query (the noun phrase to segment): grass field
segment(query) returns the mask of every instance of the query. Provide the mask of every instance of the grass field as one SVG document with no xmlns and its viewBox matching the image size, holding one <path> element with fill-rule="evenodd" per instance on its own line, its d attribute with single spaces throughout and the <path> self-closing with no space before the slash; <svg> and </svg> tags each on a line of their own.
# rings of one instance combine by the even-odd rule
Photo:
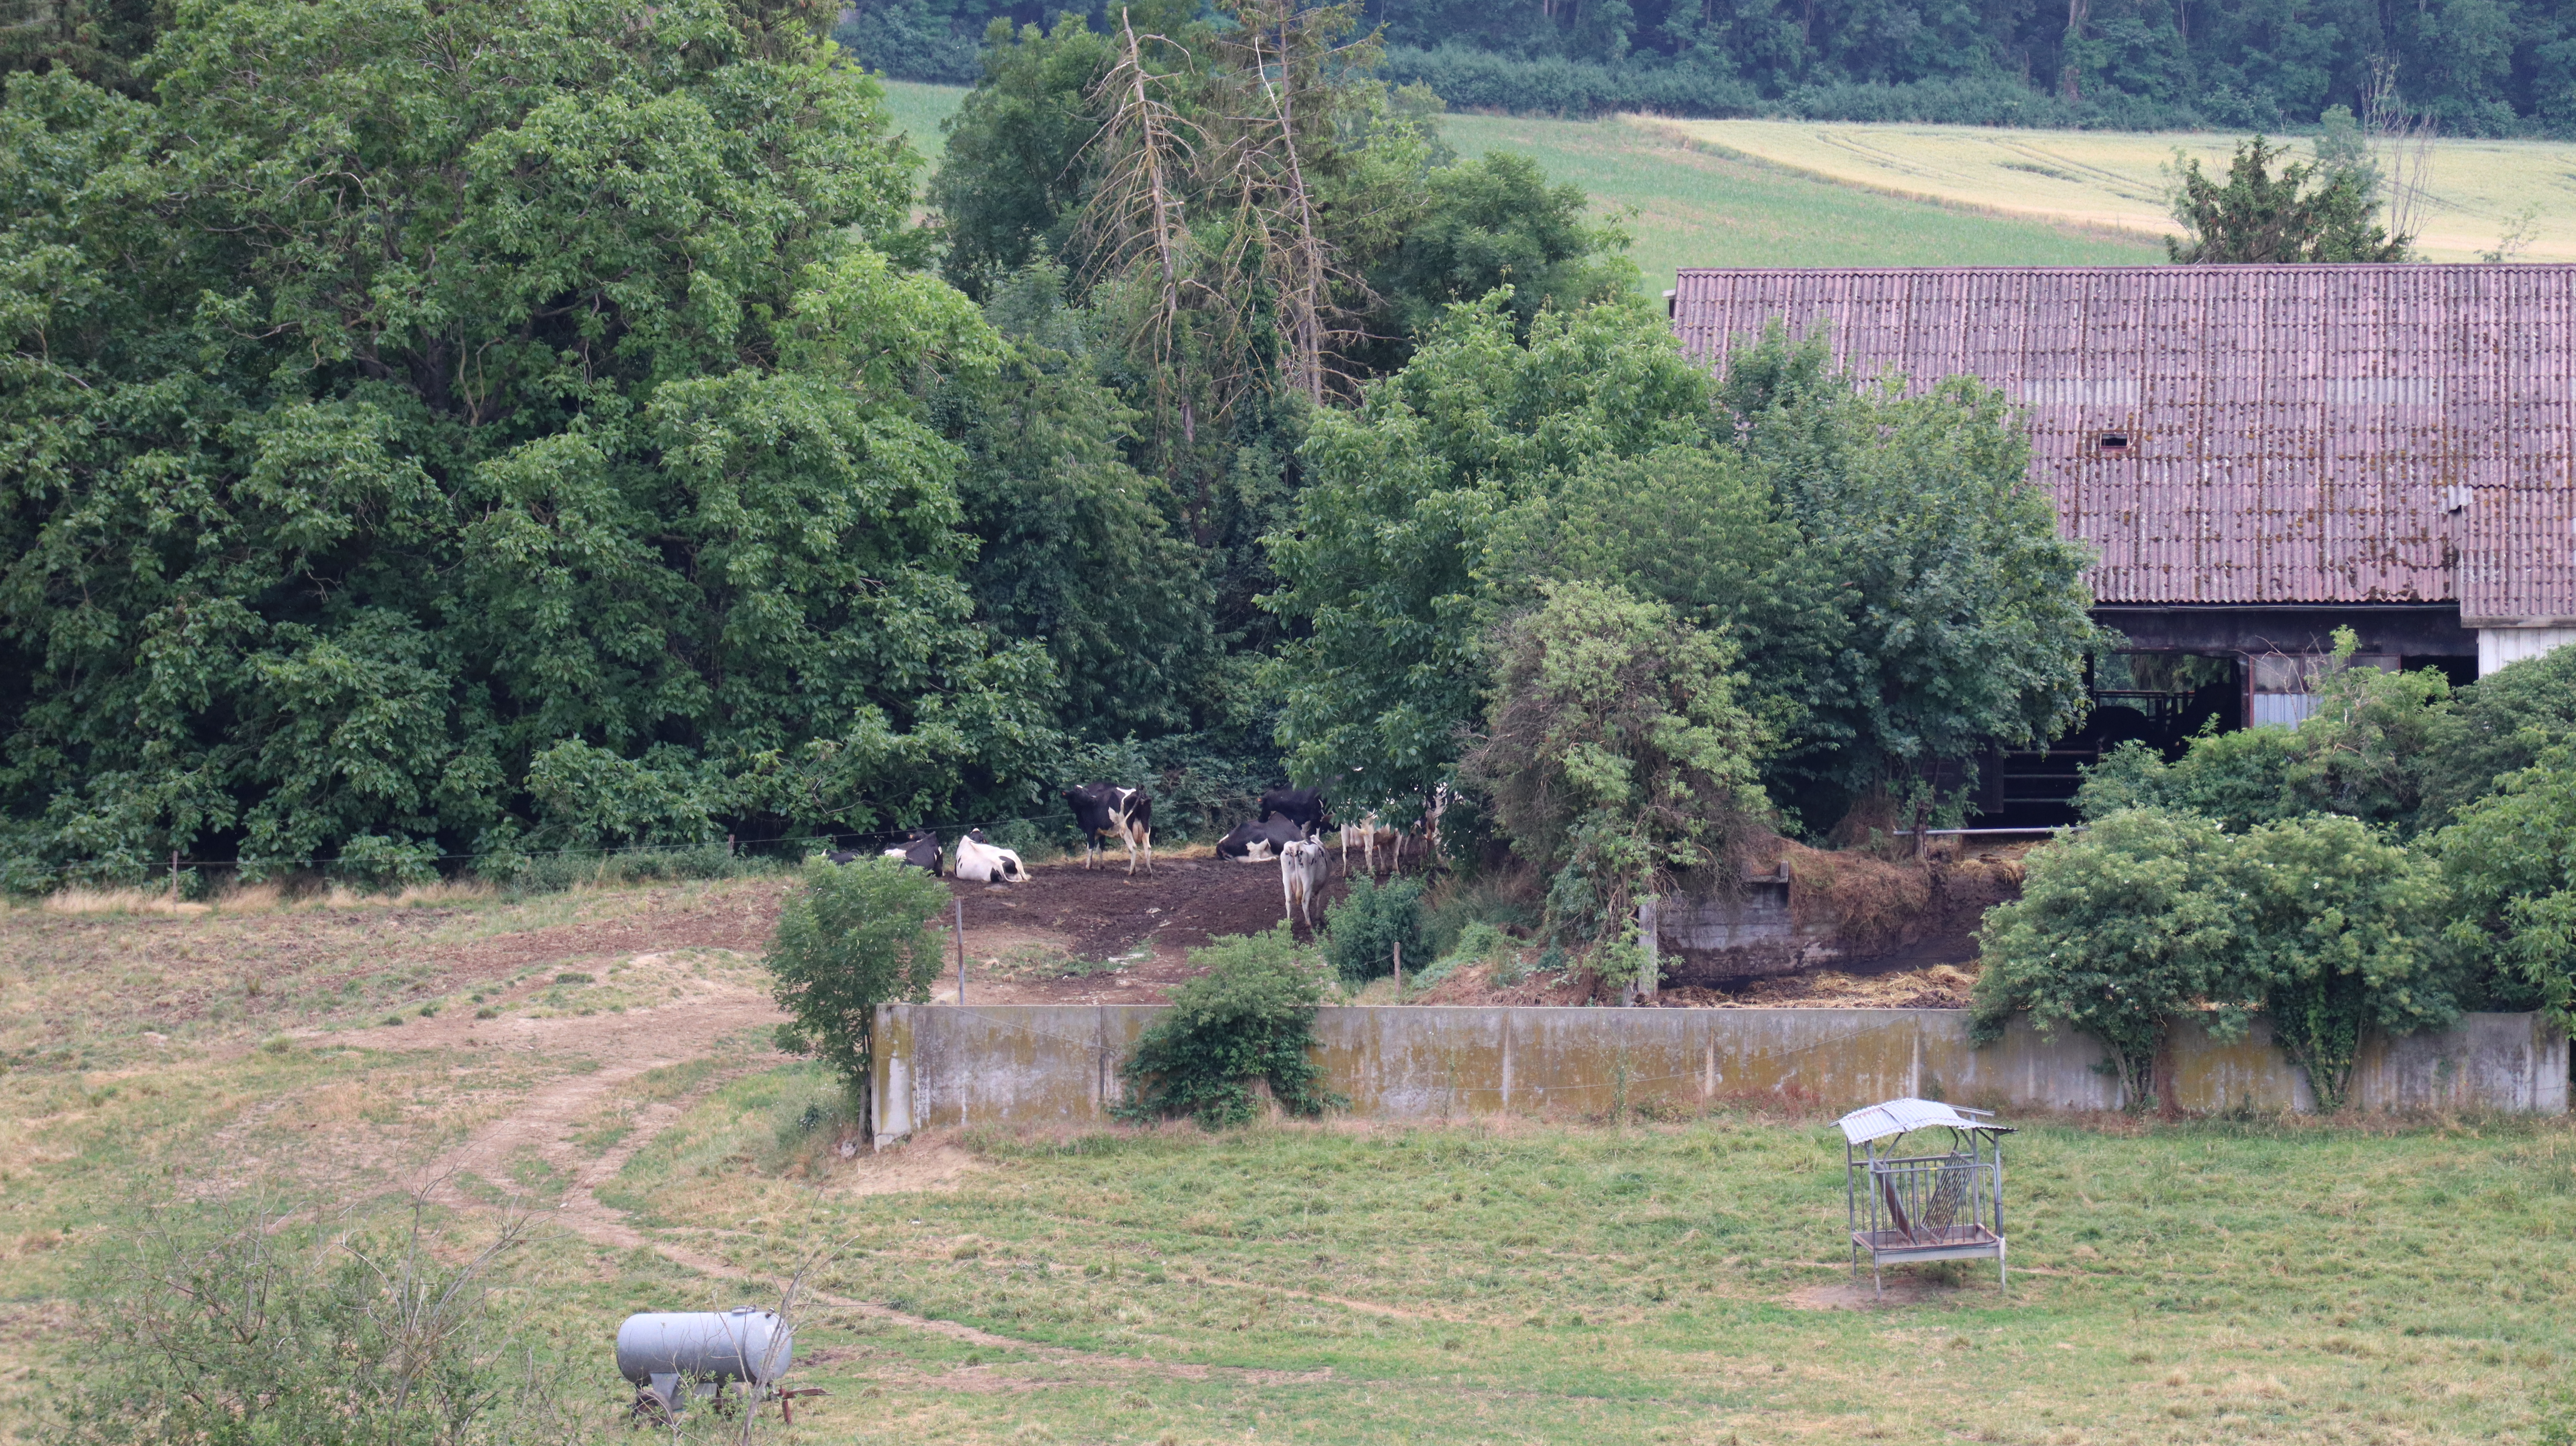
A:
<svg viewBox="0 0 2576 1446">
<path fill-rule="evenodd" d="M 885 89 L 888 111 L 896 130 L 909 136 L 914 146 L 931 165 L 924 170 L 934 168 L 945 147 L 939 124 L 956 111 L 967 91 L 961 87 L 886 80 L 880 82 Z"/>
<path fill-rule="evenodd" d="M 1443 134 L 1463 155 L 1507 148 L 1535 157 L 1554 180 L 1576 182 L 1611 212 L 1632 208 L 1633 252 L 1652 294 L 1672 286 L 1675 270 L 1687 266 L 1824 267 L 1828 266 L 2117 265 L 2161 262 L 2163 250 L 2149 239 L 1899 198 L 1721 154 L 1618 119 L 1579 122 L 1453 114 L 1442 121 Z"/>
<path fill-rule="evenodd" d="M 1901 196 L 1930 198 L 2055 222 L 2088 224 L 2159 236 L 2173 229 L 2163 197 L 2176 149 L 2198 158 L 2206 170 L 2222 170 L 2239 138 L 2231 136 L 2028 131 L 1987 128 L 1762 121 L 1684 121 L 1630 117 L 1630 125 L 1846 185 Z M 2516 257 L 2526 261 L 2576 260 L 2576 144 L 2540 141 L 2442 140 L 2433 147 L 2421 246 L 2432 261 L 2468 261 L 2492 247 L 2526 208 L 2533 208 L 2529 243 Z M 2305 158 L 2308 144 L 2292 140 L 2292 154 Z"/>
<path fill-rule="evenodd" d="M 1676 269 L 1686 266 L 2110 265 L 2160 262 L 2163 252 L 2150 238 L 1902 198 L 1720 153 L 1689 141 L 1616 119 L 1588 122 L 1452 114 L 1441 121 L 1444 137 L 1465 156 L 1506 148 L 1533 156 L 1554 180 L 1581 184 L 1607 212 L 1619 214 L 1634 236 L 1632 251 L 1651 295 L 1671 286 Z M 957 88 L 888 81 L 886 88 L 893 119 L 934 162 L 941 143 L 937 125 L 965 93 Z"/>
<path fill-rule="evenodd" d="M 600 1442 L 625 1440 L 607 1343 L 625 1312 L 766 1301 L 789 1263 L 838 1241 L 806 1304 L 795 1383 L 829 1388 L 768 1442 L 1640 1442 L 2386 1443 L 2551 1440 L 2576 1417 L 2564 1390 L 2576 1365 L 2576 1135 L 2565 1120 L 2275 1121 L 2028 1120 L 2009 1146 L 2010 1293 L 1980 1267 L 1927 1267 L 1874 1309 L 1843 1268 L 1840 1150 L 1824 1116 L 1728 1107 L 1688 1120 L 1511 1120 L 1411 1128 L 1356 1124 L 929 1139 L 844 1159 L 840 1101 L 821 1070 L 775 1056 L 743 921 L 774 905 L 775 881 L 753 880 L 511 901 L 492 897 L 226 917 L 0 915 L 13 1015 L 0 1091 L 0 1326 L 15 1348 L 0 1399 L 41 1404 L 79 1351 L 105 1259 L 161 1204 L 258 1189 L 348 1209 L 427 1182 L 463 1240 L 510 1194 L 546 1209 L 549 1226 L 515 1266 L 508 1308 L 551 1327 Z M 345 963 L 391 977 L 353 996 L 330 984 Z"/>
</svg>

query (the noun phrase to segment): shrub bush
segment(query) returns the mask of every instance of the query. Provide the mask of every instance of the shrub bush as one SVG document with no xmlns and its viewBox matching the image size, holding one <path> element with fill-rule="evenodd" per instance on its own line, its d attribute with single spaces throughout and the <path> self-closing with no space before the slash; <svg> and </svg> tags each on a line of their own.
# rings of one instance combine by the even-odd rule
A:
<svg viewBox="0 0 2576 1446">
<path fill-rule="evenodd" d="M 2066 1026 L 2094 1036 L 2109 1051 L 2133 1107 L 2145 1107 L 2155 1096 L 2154 1062 L 2174 1014 L 2210 996 L 2225 972 L 2235 937 L 2219 871 L 2226 838 L 2212 821 L 2197 815 L 2143 809 L 2115 812 L 2095 821 L 2088 831 L 2031 853 L 2021 898 L 1988 911 L 1980 933 L 1981 972 L 1975 987 L 1973 1033 L 1980 1043 L 1998 1038 L 2011 1017 L 2025 1012 L 2044 1034 Z"/>
<path fill-rule="evenodd" d="M 2562 1025 L 2576 1024 L 2576 742 L 2545 749 L 2532 767 L 2503 777 L 2498 791 L 2466 806 L 2459 821 L 2435 838 L 2456 913 L 2447 934 L 2455 944 L 2479 958 L 2493 957 L 2524 987 L 2513 996 L 2484 1001 L 2509 1007 L 2538 1005 L 2549 1010 Z"/>
<path fill-rule="evenodd" d="M 2320 680 L 2318 711 L 2294 728 L 2256 728 L 2197 736 L 2180 759 L 2169 764 L 2142 746 L 2126 744 L 2087 776 L 2075 802 L 2086 818 L 2130 808 L 2180 808 L 2214 819 L 2230 832 L 2241 833 L 2256 824 L 2331 812 L 2411 833 L 2421 824 L 2424 763 L 2451 724 L 2448 679 L 2433 669 L 2401 674 L 2365 668 L 2340 668 Z M 2359 640 L 2348 628 L 2336 630 L 2336 658 L 2352 657 Z"/>
<path fill-rule="evenodd" d="M 1325 957 L 1342 980 L 1353 985 L 1392 973 L 1396 948 L 1400 945 L 1418 972 L 1433 963 L 1433 953 L 1427 946 L 1422 884 L 1412 879 L 1394 878 L 1382 884 L 1367 878 L 1354 879 L 1343 901 L 1329 911 L 1324 930 Z"/>
<path fill-rule="evenodd" d="M 1312 1115 L 1343 1102 L 1318 1088 L 1322 1069 L 1308 1056 L 1326 975 L 1314 960 L 1300 953 L 1286 923 L 1264 933 L 1221 939 L 1191 953 L 1191 960 L 1209 971 L 1174 990 L 1170 1008 L 1150 1025 L 1121 1069 L 1131 1097 L 1116 1110 L 1121 1118 L 1140 1121 L 1186 1114 L 1210 1129 L 1248 1122 L 1256 1108 L 1251 1081 L 1266 1080 L 1273 1098 L 1290 1113 Z"/>
<path fill-rule="evenodd" d="M 565 1368 L 565 1340 L 539 1334 L 489 1296 L 507 1256 L 527 1237 L 523 1223 L 508 1223 L 482 1248 L 454 1249 L 428 1228 L 417 1206 L 406 1223 L 353 1223 L 307 1202 L 250 1200 L 166 1207 L 98 1268 L 94 1360 L 40 1438 L 80 1446 L 138 1443 L 289 1443 L 312 1446 L 558 1446 L 589 1439 L 595 1407 Z"/>
<path fill-rule="evenodd" d="M 898 860 L 870 855 L 844 865 L 817 863 L 807 866 L 801 888 L 786 901 L 766 961 L 778 1005 L 793 1017 L 777 1031 L 778 1046 L 787 1053 L 819 1057 L 841 1076 L 856 1103 L 864 1104 L 871 1060 L 869 1041 L 874 1008 L 883 1002 L 925 1002 L 943 957 L 939 940 L 926 926 L 947 909 L 951 896 L 943 882 Z"/>
<path fill-rule="evenodd" d="M 2422 825 L 2429 828 L 2454 820 L 2471 802 L 2496 790 L 2502 777 L 2533 766 L 2546 749 L 2576 737 L 2576 646 L 2567 646 L 2540 657 L 2516 662 L 2462 689 L 2436 729 L 2422 763 Z"/>
<path fill-rule="evenodd" d="M 2437 936 L 2445 898 L 2429 861 L 2347 816 L 2320 815 L 2267 822 L 2232 836 L 2207 817 L 2179 810 L 2129 809 L 2103 816 L 2088 832 L 2033 853 L 2021 899 L 1989 911 L 1979 941 L 1984 964 L 1974 992 L 1974 1033 L 1981 1043 L 1997 1038 L 2010 1018 L 2026 1012 L 2044 1032 L 2064 1025 L 2094 1036 L 2110 1051 L 2133 1107 L 2149 1107 L 2160 1088 L 2153 1066 L 2175 1014 L 2210 1008 L 2214 1033 L 2240 1035 L 2257 1009 L 2270 1016 L 2275 1041 L 2307 1077 L 2321 1111 L 2340 1108 L 2361 1042 L 2373 1031 L 2400 1033 L 2446 1025 L 2457 1015 L 2463 960 Z"/>
</svg>

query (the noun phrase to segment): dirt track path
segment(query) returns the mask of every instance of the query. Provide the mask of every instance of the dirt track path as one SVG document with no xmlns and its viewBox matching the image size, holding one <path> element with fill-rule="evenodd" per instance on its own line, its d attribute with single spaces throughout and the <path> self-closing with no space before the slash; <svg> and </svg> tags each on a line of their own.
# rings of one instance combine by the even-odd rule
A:
<svg viewBox="0 0 2576 1446">
<path fill-rule="evenodd" d="M 644 1103 L 630 1117 L 630 1131 L 611 1149 L 586 1159 L 571 1138 L 574 1128 L 618 1104 L 626 1086 L 652 1070 L 708 1057 L 747 1028 L 783 1020 L 770 1000 L 749 990 L 727 989 L 702 998 L 620 1015 L 570 1018 L 430 1021 L 406 1034 L 405 1044 L 457 1050 L 490 1048 L 588 1057 L 599 1067 L 546 1082 L 506 1113 L 487 1122 L 433 1167 L 434 1193 L 454 1205 L 476 1204 L 464 1185 L 470 1177 L 507 1187 L 512 1161 L 531 1154 L 571 1179 L 548 1218 L 590 1243 L 620 1250 L 645 1249 L 701 1275 L 778 1290 L 780 1280 L 661 1238 L 599 1200 L 596 1191 L 694 1105 L 728 1081 L 783 1058 L 767 1049 L 736 1052 L 683 1096 Z M 799 1293 L 806 1302 L 993 1350 L 1005 1350 L 1054 1365 L 1105 1374 L 1241 1379 L 1261 1383 L 1327 1380 L 1332 1371 L 1300 1373 L 1196 1365 L 1088 1352 L 1022 1341 L 954 1322 L 921 1317 L 809 1287 Z M 904 1147 L 886 1157 L 862 1156 L 847 1187 L 864 1194 L 944 1186 L 964 1174 L 970 1163 L 952 1147 Z"/>
</svg>

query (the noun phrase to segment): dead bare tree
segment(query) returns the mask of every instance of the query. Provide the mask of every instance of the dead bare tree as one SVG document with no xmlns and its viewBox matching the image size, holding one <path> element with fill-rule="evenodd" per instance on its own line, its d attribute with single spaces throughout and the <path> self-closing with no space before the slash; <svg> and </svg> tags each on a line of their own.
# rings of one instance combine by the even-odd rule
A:
<svg viewBox="0 0 2576 1446">
<path fill-rule="evenodd" d="M 1333 74 L 1364 61 L 1378 44 L 1375 33 L 1350 41 L 1358 13 L 1349 4 L 1300 9 L 1295 0 L 1234 0 L 1227 8 L 1238 25 L 1220 38 L 1222 98 L 1229 133 L 1210 187 L 1228 203 L 1239 242 L 1248 243 L 1272 307 L 1282 385 L 1318 404 L 1345 381 L 1337 360 L 1345 348 L 1368 338 L 1355 319 L 1377 300 L 1364 279 L 1345 265 L 1322 221 L 1322 205 L 1308 156 L 1332 142 Z"/>
<path fill-rule="evenodd" d="M 2371 88 L 2365 97 L 2361 126 L 2371 146 L 2373 162 L 2380 174 L 2388 211 L 2388 236 L 2410 243 L 2421 234 L 2429 197 L 2429 179 L 2437 125 L 2430 115 L 2418 115 L 2405 105 L 2397 84 L 2397 63 L 2393 57 L 2380 57 L 2372 62 Z"/>
<path fill-rule="evenodd" d="M 1091 99 L 1105 117 L 1090 146 L 1101 153 L 1101 180 L 1078 220 L 1076 233 L 1091 255 L 1087 282 L 1123 272 L 1150 256 L 1153 298 L 1129 342 L 1150 357 L 1155 376 L 1157 422 L 1176 413 L 1185 443 L 1196 441 L 1194 400 L 1173 385 L 1177 359 L 1175 329 L 1182 323 L 1184 274 L 1189 246 L 1184 190 L 1207 140 L 1205 130 L 1173 104 L 1170 91 L 1185 78 L 1154 69 L 1146 59 L 1145 42 L 1188 56 L 1186 49 L 1160 34 L 1139 37 L 1122 6 L 1118 57 L 1093 88 Z"/>
</svg>

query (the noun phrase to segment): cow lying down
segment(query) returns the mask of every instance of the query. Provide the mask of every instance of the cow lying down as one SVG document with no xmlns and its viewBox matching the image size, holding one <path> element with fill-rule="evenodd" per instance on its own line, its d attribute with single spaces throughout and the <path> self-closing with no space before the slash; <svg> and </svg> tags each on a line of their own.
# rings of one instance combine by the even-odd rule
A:
<svg viewBox="0 0 2576 1446">
<path fill-rule="evenodd" d="M 1022 861 L 1015 851 L 991 844 L 979 828 L 969 832 L 958 841 L 953 877 L 972 882 L 1026 882 L 1029 876 Z"/>
<path fill-rule="evenodd" d="M 941 873 L 942 849 L 935 834 L 928 830 L 915 829 L 907 832 L 903 844 L 883 849 L 882 856 L 899 859 L 909 865 L 925 869 L 935 877 Z"/>
<path fill-rule="evenodd" d="M 1219 857 L 1248 862 L 1264 861 L 1280 857 L 1286 846 L 1304 839 L 1304 831 L 1299 825 L 1272 815 L 1261 822 L 1241 825 L 1218 842 L 1216 850 Z"/>
</svg>

